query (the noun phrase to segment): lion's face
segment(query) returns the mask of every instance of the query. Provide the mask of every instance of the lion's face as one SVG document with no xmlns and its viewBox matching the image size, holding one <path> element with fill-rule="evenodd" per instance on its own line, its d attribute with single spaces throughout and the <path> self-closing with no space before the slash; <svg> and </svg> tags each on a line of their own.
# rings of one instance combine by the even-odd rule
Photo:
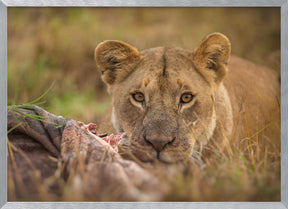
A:
<svg viewBox="0 0 288 209">
<path fill-rule="evenodd" d="M 213 105 L 213 89 L 194 68 L 190 60 L 174 48 L 158 48 L 156 49 L 147 51 L 142 54 L 142 59 L 136 69 L 118 86 L 111 88 L 114 107 L 112 114 L 112 121 L 117 131 L 126 131 L 129 140 L 128 145 L 132 153 L 144 161 L 154 159 L 159 159 L 166 162 L 182 159 L 191 155 L 195 141 L 195 139 L 202 140 L 206 140 L 211 137 L 215 125 L 215 121 Z"/>
<path fill-rule="evenodd" d="M 136 49 L 125 43 L 117 41 L 109 41 L 101 44 L 96 48 L 95 56 L 97 64 L 103 73 L 103 79 L 108 85 L 112 98 L 113 107 L 111 120 L 118 133 L 123 131 L 127 133 L 126 144 L 129 150 L 142 161 L 152 161 L 156 159 L 167 163 L 183 160 L 191 156 L 193 151 L 197 145 L 206 143 L 212 135 L 216 124 L 216 118 L 214 106 L 214 94 L 224 74 L 222 67 L 218 62 L 219 50 L 217 50 L 217 54 L 205 61 L 205 52 L 198 52 L 203 48 L 197 49 L 193 53 L 183 49 L 171 47 L 162 47 L 146 50 L 140 53 Z M 202 65 L 198 63 L 199 59 L 206 63 Z M 201 53 L 202 57 L 196 53 Z"/>
</svg>

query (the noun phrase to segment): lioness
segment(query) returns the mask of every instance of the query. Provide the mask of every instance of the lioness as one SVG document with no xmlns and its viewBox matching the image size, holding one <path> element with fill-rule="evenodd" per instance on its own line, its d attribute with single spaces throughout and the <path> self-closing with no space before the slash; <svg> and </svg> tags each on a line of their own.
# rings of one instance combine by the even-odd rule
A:
<svg viewBox="0 0 288 209">
<path fill-rule="evenodd" d="M 262 134 L 261 141 L 256 145 L 265 144 L 270 144 L 280 150 L 280 132 L 275 124 L 280 124 L 280 85 L 278 73 L 266 67 L 260 66 L 234 56 L 230 58 L 231 44 L 227 37 L 219 33 L 213 33 L 204 38 L 200 44 L 192 51 L 174 47 L 161 47 L 149 49 L 140 52 L 132 46 L 121 41 L 104 41 L 95 48 L 95 59 L 98 67 L 102 73 L 102 78 L 108 86 L 108 90 L 112 97 L 112 101 L 98 132 L 107 133 L 127 132 L 127 136 L 124 143 L 127 149 L 143 162 L 158 160 L 167 163 L 181 161 L 194 154 L 202 151 L 204 146 L 210 151 L 215 149 L 219 152 L 229 149 L 231 140 L 238 140 L 240 147 L 243 140 L 248 139 L 251 146 L 256 143 L 255 136 Z"/>
</svg>

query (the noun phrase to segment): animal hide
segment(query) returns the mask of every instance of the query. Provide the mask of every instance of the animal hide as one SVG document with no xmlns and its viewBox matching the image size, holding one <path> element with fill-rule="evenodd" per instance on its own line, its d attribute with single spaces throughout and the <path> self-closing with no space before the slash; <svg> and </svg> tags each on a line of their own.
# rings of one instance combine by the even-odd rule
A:
<svg viewBox="0 0 288 209">
<path fill-rule="evenodd" d="M 36 106 L 22 106 L 8 112 L 8 197 L 9 201 L 18 200 L 28 200 L 32 201 L 39 200 L 63 200 L 76 201 L 99 200 L 105 201 L 110 200 L 141 201 L 150 200 L 161 200 L 167 189 L 155 176 L 134 162 L 129 160 L 124 160 L 115 149 L 114 149 L 102 138 L 90 132 L 85 124 L 75 120 L 54 115 Z"/>
</svg>

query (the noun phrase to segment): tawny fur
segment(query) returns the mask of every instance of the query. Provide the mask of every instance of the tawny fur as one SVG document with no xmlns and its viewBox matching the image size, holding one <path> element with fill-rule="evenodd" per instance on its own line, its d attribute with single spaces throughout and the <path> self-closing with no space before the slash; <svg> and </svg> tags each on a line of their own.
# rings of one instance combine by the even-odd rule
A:
<svg viewBox="0 0 288 209">
<path fill-rule="evenodd" d="M 174 47 L 161 47 L 149 49 L 141 52 L 128 44 L 121 41 L 105 41 L 97 46 L 95 52 L 95 59 L 98 67 L 102 72 L 102 77 L 108 86 L 112 100 L 99 131 L 103 133 L 115 133 L 123 130 L 127 133 L 126 148 L 142 161 L 150 161 L 157 158 L 164 162 L 176 162 L 188 158 L 196 151 L 201 151 L 205 146 L 204 157 L 210 155 L 215 147 L 221 152 L 226 149 L 230 140 L 239 140 L 239 147 L 241 140 L 251 136 L 268 125 L 270 127 L 261 132 L 270 143 L 280 150 L 280 132 L 277 127 L 280 123 L 280 89 L 279 76 L 276 71 L 252 63 L 234 56 L 230 57 L 231 46 L 227 37 L 219 33 L 213 33 L 205 38 L 193 52 L 188 50 Z M 146 141 L 148 137 L 158 140 L 167 140 L 167 144 L 160 153 Z M 191 102 L 183 104 L 179 103 L 181 95 L 190 91 L 194 97 Z M 145 103 L 139 103 L 131 96 L 136 92 L 142 92 L 145 97 Z M 267 143 L 263 141 L 259 144 Z"/>
</svg>

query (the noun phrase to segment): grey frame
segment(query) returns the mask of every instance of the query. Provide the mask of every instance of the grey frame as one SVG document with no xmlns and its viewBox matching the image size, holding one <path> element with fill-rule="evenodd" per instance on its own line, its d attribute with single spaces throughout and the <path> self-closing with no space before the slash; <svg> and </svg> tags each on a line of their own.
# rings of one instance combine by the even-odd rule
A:
<svg viewBox="0 0 288 209">
<path fill-rule="evenodd" d="M 105 208 L 109 209 L 124 208 L 129 209 L 136 208 L 143 209 L 149 208 L 153 209 L 180 208 L 198 209 L 199 208 L 216 209 L 220 208 L 224 209 L 237 208 L 246 209 L 250 208 L 257 209 L 288 209 L 288 141 L 287 143 L 288 134 L 287 130 L 288 124 L 288 70 L 288 21 L 288 0 L 260 0 L 251 2 L 251 0 L 183 0 L 179 1 L 167 0 L 148 0 L 140 2 L 136 0 L 82 0 L 80 1 L 74 0 L 0 0 L 0 119 L 0 184 L 0 208 L 6 209 L 27 208 L 31 209 L 42 208 L 58 208 L 62 209 L 67 208 L 85 208 L 89 209 L 96 208 Z M 7 65 L 7 7 L 29 7 L 27 6 L 38 7 L 54 6 L 71 7 L 87 7 L 91 6 L 100 7 L 126 7 L 145 6 L 150 7 L 161 6 L 170 7 L 174 6 L 187 7 L 203 6 L 218 7 L 222 6 L 239 7 L 281 7 L 281 78 L 282 82 L 281 87 L 281 170 L 281 202 L 144 202 L 79 202 L 11 202 L 7 202 L 7 163 L 6 159 L 7 153 Z"/>
</svg>

